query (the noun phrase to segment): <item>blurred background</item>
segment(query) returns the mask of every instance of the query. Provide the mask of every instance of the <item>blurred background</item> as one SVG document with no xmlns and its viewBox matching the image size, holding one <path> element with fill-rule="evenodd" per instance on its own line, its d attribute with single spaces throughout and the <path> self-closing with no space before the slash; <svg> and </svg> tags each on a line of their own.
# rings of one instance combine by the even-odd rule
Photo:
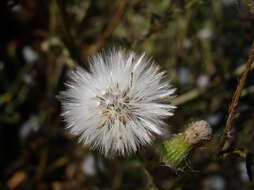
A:
<svg viewBox="0 0 254 190">
<path fill-rule="evenodd" d="M 83 0 L 46 0 L 42 1 L 30 0 L 0 0 L 0 7 L 0 135 L 0 190 L 10 189 L 33 190 L 110 190 L 119 189 L 124 190 L 161 189 L 201 189 L 208 190 L 239 189 L 254 189 L 253 183 L 248 179 L 246 167 L 246 154 L 248 154 L 247 164 L 251 175 L 254 146 L 254 110 L 254 96 L 253 70 L 249 74 L 237 110 L 239 114 L 233 125 L 232 136 L 226 147 L 229 150 L 237 149 L 234 154 L 228 151 L 224 159 L 216 159 L 216 149 L 228 115 L 228 106 L 248 58 L 250 47 L 254 37 L 254 2 L 250 0 L 243 1 L 231 0 L 215 0 L 211 1 L 199 0 Z M 210 123 L 214 132 L 213 140 L 194 152 L 191 158 L 193 172 L 176 173 L 161 165 L 153 166 L 150 162 L 160 159 L 157 150 L 160 141 L 140 151 L 141 160 L 134 155 L 127 158 L 106 158 L 77 143 L 77 139 L 69 135 L 60 116 L 60 104 L 56 97 L 60 90 L 64 90 L 63 84 L 66 79 L 66 72 L 80 65 L 88 69 L 87 58 L 103 48 L 107 49 L 117 45 L 139 52 L 145 52 L 167 71 L 167 78 L 177 89 L 177 97 L 174 101 L 178 108 L 174 116 L 167 121 L 172 134 L 180 132 L 188 122 L 203 119 Z"/>
</svg>

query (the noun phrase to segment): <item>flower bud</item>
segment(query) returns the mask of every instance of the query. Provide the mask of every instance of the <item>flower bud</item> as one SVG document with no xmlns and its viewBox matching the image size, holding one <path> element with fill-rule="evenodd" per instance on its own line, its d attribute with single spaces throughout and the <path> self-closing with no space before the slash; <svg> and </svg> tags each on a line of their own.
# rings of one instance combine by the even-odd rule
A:
<svg viewBox="0 0 254 190">
<path fill-rule="evenodd" d="M 199 146 L 206 141 L 210 140 L 212 135 L 212 130 L 210 126 L 207 122 L 202 120 L 203 121 L 192 122 L 194 123 L 189 124 L 184 132 L 176 135 L 163 143 L 163 150 L 164 150 L 162 158 L 164 163 L 171 168 L 175 170 L 183 170 L 186 166 L 186 159 L 190 156 L 193 151 L 193 149 Z"/>
</svg>

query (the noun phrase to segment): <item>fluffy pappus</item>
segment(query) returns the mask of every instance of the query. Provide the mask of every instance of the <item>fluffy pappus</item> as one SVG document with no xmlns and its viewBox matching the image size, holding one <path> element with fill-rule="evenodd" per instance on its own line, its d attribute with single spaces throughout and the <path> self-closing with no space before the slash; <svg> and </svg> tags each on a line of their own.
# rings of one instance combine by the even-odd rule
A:
<svg viewBox="0 0 254 190">
<path fill-rule="evenodd" d="M 139 55 L 133 52 L 122 49 L 114 49 L 107 52 L 98 53 L 89 59 L 90 69 L 90 73 L 79 66 L 77 69 L 69 74 L 70 80 L 66 83 L 67 89 L 59 94 L 62 105 L 62 115 L 71 134 L 78 135 L 80 142 L 92 149 L 98 150 L 105 155 L 126 155 L 135 152 L 140 146 L 151 143 L 156 135 L 162 136 L 165 131 L 163 120 L 169 116 L 172 116 L 175 108 L 170 102 L 174 96 L 175 89 L 165 79 L 165 72 L 161 71 L 159 66 L 149 59 L 143 54 Z"/>
</svg>

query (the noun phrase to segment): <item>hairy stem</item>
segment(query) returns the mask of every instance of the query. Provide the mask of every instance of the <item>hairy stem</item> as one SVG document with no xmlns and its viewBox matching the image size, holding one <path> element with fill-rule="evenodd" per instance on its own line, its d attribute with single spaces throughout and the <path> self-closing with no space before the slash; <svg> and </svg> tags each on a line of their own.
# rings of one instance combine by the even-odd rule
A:
<svg viewBox="0 0 254 190">
<path fill-rule="evenodd" d="M 220 140 L 217 151 L 217 155 L 222 151 L 226 142 L 230 135 L 230 132 L 232 128 L 232 125 L 233 121 L 236 117 L 236 110 L 235 110 L 242 92 L 245 82 L 249 73 L 251 69 L 252 64 L 254 60 L 254 42 L 253 40 L 248 60 L 248 61 L 246 65 L 245 70 L 241 76 L 240 80 L 234 93 L 231 103 L 229 107 L 229 114 L 226 122 L 226 126 Z"/>
</svg>

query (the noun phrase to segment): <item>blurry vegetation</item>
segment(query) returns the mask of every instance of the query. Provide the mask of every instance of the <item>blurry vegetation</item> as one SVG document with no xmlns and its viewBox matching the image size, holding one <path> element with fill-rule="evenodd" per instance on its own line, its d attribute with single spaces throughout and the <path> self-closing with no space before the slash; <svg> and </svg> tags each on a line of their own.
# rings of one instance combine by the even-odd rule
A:
<svg viewBox="0 0 254 190">
<path fill-rule="evenodd" d="M 216 149 L 228 116 L 228 107 L 248 58 L 251 44 L 254 38 L 254 2 L 250 0 L 239 1 L 235 0 L 214 0 L 210 1 L 200 0 L 94 0 L 47 0 L 43 1 L 27 0 L 0 0 L 0 81 L 0 189 L 74 190 L 121 189 L 200 189 L 211 190 L 234 189 L 254 189 L 253 182 L 249 181 L 247 174 L 253 170 L 254 132 L 254 97 L 254 71 L 250 71 L 236 110 L 238 117 L 234 120 L 230 138 L 227 142 L 219 160 L 216 154 Z M 64 124 L 59 116 L 60 106 L 56 96 L 63 86 L 67 71 L 79 65 L 88 69 L 87 58 L 102 48 L 110 48 L 114 46 L 121 46 L 140 52 L 144 51 L 167 71 L 167 77 L 177 89 L 178 96 L 174 103 L 179 105 L 175 115 L 167 121 L 172 133 L 178 133 L 186 123 L 200 119 L 208 120 L 214 131 L 214 139 L 203 148 L 195 152 L 191 159 L 196 172 L 175 173 L 168 168 L 151 164 L 160 159 L 155 145 L 146 148 L 138 153 L 142 161 L 134 155 L 128 158 L 105 158 L 95 152 L 91 152 L 81 145 L 64 130 Z M 245 166 L 247 159 L 247 170 Z"/>
</svg>

